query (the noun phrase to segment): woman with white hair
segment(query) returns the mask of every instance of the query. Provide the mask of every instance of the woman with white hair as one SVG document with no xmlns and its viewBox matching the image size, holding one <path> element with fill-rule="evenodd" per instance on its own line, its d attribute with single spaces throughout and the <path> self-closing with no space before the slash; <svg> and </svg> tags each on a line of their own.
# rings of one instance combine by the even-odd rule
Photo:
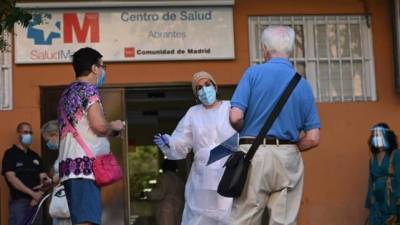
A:
<svg viewBox="0 0 400 225">
<path fill-rule="evenodd" d="M 185 188 L 185 204 L 182 221 L 181 225 L 222 225 L 229 224 L 229 219 L 232 202 L 232 199 L 221 196 L 217 193 L 218 184 L 223 174 L 226 158 L 218 161 L 207 166 L 207 164 L 211 150 L 230 138 L 236 133 L 231 126 L 229 122 L 230 101 L 221 101 L 217 99 L 217 93 L 218 87 L 213 77 L 207 72 L 201 71 L 193 75 L 192 86 L 193 92 L 195 96 L 201 103 L 190 108 L 181 120 L 172 134 L 156 135 L 154 141 L 169 160 L 177 160 L 186 158 L 187 154 L 192 150 L 194 154 L 194 158 L 191 170 Z"/>
<path fill-rule="evenodd" d="M 58 124 L 57 120 L 51 120 L 47 122 L 41 127 L 41 133 L 43 137 L 46 142 L 46 145 L 49 150 L 58 150 L 59 144 L 59 133 Z"/>
<path fill-rule="evenodd" d="M 41 127 L 41 133 L 43 138 L 46 142 L 47 149 L 52 150 L 57 150 L 58 152 L 59 144 L 59 128 L 57 120 L 51 120 L 47 122 Z M 60 180 L 59 177 L 59 171 L 58 160 L 55 160 L 53 167 L 53 171 L 52 176 L 53 183 L 59 185 Z M 52 225 L 70 225 L 72 224 L 70 219 L 66 218 L 53 218 L 53 220 Z"/>
<path fill-rule="evenodd" d="M 41 133 L 43 138 L 46 142 L 47 149 L 50 150 L 58 151 L 59 145 L 59 128 L 57 120 L 51 120 L 42 125 L 41 129 Z M 58 160 L 55 160 L 53 167 L 53 175 L 52 180 L 53 178 L 53 183 L 57 184 L 59 183 L 58 168 Z"/>
</svg>

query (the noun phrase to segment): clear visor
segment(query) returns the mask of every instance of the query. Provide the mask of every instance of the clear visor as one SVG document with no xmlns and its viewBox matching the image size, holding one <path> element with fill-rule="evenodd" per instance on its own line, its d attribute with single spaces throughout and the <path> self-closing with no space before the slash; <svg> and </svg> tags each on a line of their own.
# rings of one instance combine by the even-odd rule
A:
<svg viewBox="0 0 400 225">
<path fill-rule="evenodd" d="M 372 138 L 371 143 L 374 147 L 379 148 L 388 148 L 389 146 L 387 139 L 387 129 L 382 127 L 375 127 L 371 130 L 372 132 Z"/>
</svg>

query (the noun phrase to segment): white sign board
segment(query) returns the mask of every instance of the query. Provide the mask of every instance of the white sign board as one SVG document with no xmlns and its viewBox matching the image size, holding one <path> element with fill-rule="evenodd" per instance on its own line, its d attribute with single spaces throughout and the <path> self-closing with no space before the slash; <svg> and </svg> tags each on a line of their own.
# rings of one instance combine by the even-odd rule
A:
<svg viewBox="0 0 400 225">
<path fill-rule="evenodd" d="M 78 10 L 67 11 L 58 9 L 42 11 L 34 10 L 40 14 L 34 16 L 29 26 L 25 29 L 19 26 L 15 26 L 15 63 L 57 63 L 70 62 L 72 53 L 80 48 L 89 46 L 99 51 L 103 56 L 103 61 L 146 61 L 169 60 L 193 60 L 234 59 L 234 39 L 232 11 L 232 7 L 187 7 L 185 8 L 133 8 L 123 9 L 119 8 Z"/>
</svg>

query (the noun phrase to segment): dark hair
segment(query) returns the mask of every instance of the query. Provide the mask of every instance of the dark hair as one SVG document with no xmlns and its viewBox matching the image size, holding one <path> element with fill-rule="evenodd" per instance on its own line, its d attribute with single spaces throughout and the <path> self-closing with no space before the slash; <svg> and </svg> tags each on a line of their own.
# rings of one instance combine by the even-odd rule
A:
<svg viewBox="0 0 400 225">
<path fill-rule="evenodd" d="M 99 61 L 102 57 L 102 55 L 97 51 L 91 48 L 87 47 L 80 49 L 73 54 L 72 58 L 72 62 L 76 77 L 77 78 L 83 76 L 87 76 L 91 71 L 92 64 L 93 65 L 99 65 Z"/>
<path fill-rule="evenodd" d="M 373 126 L 376 127 L 382 127 L 388 129 L 387 134 L 387 140 L 389 144 L 389 147 L 388 152 L 390 153 L 394 150 L 398 148 L 397 136 L 396 135 L 394 132 L 395 131 L 390 130 L 390 127 L 385 123 L 379 123 Z M 379 152 L 379 149 L 373 146 L 372 145 L 372 139 L 373 135 L 371 133 L 369 140 L 368 139 L 368 144 L 372 153 L 375 154 Z"/>
<path fill-rule="evenodd" d="M 176 161 L 172 160 L 164 159 L 163 163 L 162 164 L 161 168 L 165 173 L 165 171 L 169 171 L 176 172 L 178 168 Z"/>
<path fill-rule="evenodd" d="M 27 122 L 21 122 L 17 125 L 16 130 L 18 132 L 20 132 L 23 126 L 30 126 L 28 127 L 32 128 L 31 124 Z"/>
</svg>

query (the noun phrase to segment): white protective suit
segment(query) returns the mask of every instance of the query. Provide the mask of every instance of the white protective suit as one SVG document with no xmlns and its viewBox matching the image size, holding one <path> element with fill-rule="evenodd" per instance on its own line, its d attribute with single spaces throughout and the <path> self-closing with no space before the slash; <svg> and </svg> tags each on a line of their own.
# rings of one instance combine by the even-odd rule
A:
<svg viewBox="0 0 400 225">
<path fill-rule="evenodd" d="M 190 173 L 185 188 L 185 205 L 182 220 L 182 225 L 228 225 L 232 202 L 232 199 L 221 196 L 216 191 L 224 170 L 223 166 L 227 158 L 226 157 L 207 166 L 210 150 L 217 146 L 235 134 L 237 132 L 230 126 L 229 119 L 230 101 L 222 101 L 220 105 L 211 109 L 207 109 L 201 104 L 191 107 L 186 114 L 181 120 L 173 133 L 169 138 L 170 144 L 170 148 L 162 149 L 167 158 L 173 160 L 184 159 L 192 148 L 194 153 L 194 158 Z"/>
</svg>

